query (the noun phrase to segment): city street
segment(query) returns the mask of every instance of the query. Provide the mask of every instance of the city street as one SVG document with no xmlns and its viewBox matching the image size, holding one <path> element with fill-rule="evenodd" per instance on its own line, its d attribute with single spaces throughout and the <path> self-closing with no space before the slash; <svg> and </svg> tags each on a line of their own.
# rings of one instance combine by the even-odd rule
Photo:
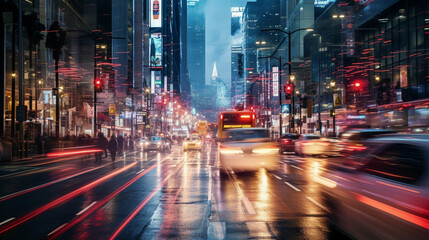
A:
<svg viewBox="0 0 429 240">
<path fill-rule="evenodd" d="M 217 146 L 208 144 L 200 151 L 184 151 L 176 145 L 171 150 L 164 153 L 144 153 L 136 151 L 123 153 L 113 164 L 109 156 L 100 163 L 95 162 L 94 156 L 85 156 L 31 160 L 0 166 L 0 178 L 2 183 L 0 189 L 0 239 L 163 239 L 167 238 L 184 239 L 246 239 L 253 238 L 276 239 L 331 239 L 345 238 L 337 232 L 330 230 L 318 185 L 311 178 L 323 171 L 325 163 L 330 159 L 302 158 L 292 155 L 283 155 L 280 160 L 281 164 L 277 171 L 268 172 L 263 169 L 255 173 L 233 173 L 219 174 L 217 158 Z"/>
</svg>

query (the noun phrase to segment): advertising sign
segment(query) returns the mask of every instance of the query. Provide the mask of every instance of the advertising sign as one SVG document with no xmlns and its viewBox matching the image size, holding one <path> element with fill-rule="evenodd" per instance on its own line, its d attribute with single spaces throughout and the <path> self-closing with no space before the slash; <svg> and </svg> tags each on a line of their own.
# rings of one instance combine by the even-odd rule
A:
<svg viewBox="0 0 429 240">
<path fill-rule="evenodd" d="M 290 113 L 290 104 L 283 104 L 281 109 L 281 113 L 283 114 L 287 114 Z"/>
<path fill-rule="evenodd" d="M 274 67 L 272 68 L 273 80 L 273 95 L 274 97 L 278 97 L 279 88 L 279 84 L 278 79 L 279 81 L 279 76 L 278 67 Z"/>
<path fill-rule="evenodd" d="M 160 28 L 162 25 L 162 0 L 150 0 L 149 14 L 150 18 L 150 27 L 155 28 Z"/>
<path fill-rule="evenodd" d="M 150 55 L 150 67 L 153 68 L 161 68 L 162 66 L 162 36 L 160 32 L 153 32 L 155 33 L 151 33 L 150 38 L 149 57 Z"/>
<path fill-rule="evenodd" d="M 407 66 L 404 66 L 400 67 L 400 84 L 401 88 L 406 88 L 408 85 L 407 70 Z"/>
</svg>

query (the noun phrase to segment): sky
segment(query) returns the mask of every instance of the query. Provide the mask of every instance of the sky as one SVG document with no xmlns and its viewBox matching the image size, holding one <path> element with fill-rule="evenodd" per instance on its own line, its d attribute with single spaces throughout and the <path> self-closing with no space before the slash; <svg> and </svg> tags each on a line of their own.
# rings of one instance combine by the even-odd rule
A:
<svg viewBox="0 0 429 240">
<path fill-rule="evenodd" d="M 206 26 L 206 84 L 210 83 L 213 70 L 214 61 L 216 64 L 219 77 L 224 81 L 227 86 L 230 86 L 231 80 L 231 43 L 233 39 L 235 43 L 241 42 L 235 37 L 231 39 L 231 6 L 245 6 L 247 0 L 206 0 L 205 10 Z"/>
<path fill-rule="evenodd" d="M 230 41 L 231 30 L 230 21 L 230 4 L 231 0 L 206 0 L 205 10 L 206 24 L 206 84 L 210 84 L 214 62 L 216 62 L 219 77 L 229 86 L 231 79 L 231 64 Z"/>
</svg>

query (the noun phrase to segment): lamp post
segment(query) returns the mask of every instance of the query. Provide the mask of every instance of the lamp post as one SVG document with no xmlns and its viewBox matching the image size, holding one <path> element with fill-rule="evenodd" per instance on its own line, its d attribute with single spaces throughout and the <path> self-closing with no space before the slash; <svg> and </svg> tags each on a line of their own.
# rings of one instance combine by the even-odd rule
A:
<svg viewBox="0 0 429 240">
<path fill-rule="evenodd" d="M 291 52 L 291 35 L 299 31 L 312 31 L 315 29 L 311 28 L 302 28 L 291 31 L 285 31 L 281 29 L 273 28 L 275 29 L 263 29 L 260 31 L 278 31 L 283 33 L 287 35 L 288 37 L 288 60 L 287 64 L 289 65 L 288 69 L 288 73 L 289 77 L 290 78 L 292 74 Z M 292 97 L 291 95 L 292 103 L 291 111 L 292 119 L 290 129 L 293 130 L 294 130 L 294 122 L 295 106 L 294 95 L 295 95 L 292 91 Z M 293 90 L 295 87 L 294 83 L 290 82 L 293 84 Z"/>
<path fill-rule="evenodd" d="M 268 58 L 269 59 L 273 58 L 277 60 L 279 64 L 279 85 L 278 89 L 279 101 L 279 109 L 280 107 L 279 114 L 279 130 L 280 138 L 282 135 L 282 117 L 281 113 L 282 103 L 281 91 L 282 81 L 282 63 L 281 56 L 277 57 L 273 56 L 265 56 L 263 57 L 258 57 L 258 59 L 264 59 Z"/>
<path fill-rule="evenodd" d="M 333 118 L 333 137 L 336 137 L 335 120 L 336 120 L 335 117 L 335 104 L 334 93 L 336 85 L 336 83 L 333 79 L 330 83 L 330 86 L 332 90 L 333 98 L 331 114 Z"/>
</svg>

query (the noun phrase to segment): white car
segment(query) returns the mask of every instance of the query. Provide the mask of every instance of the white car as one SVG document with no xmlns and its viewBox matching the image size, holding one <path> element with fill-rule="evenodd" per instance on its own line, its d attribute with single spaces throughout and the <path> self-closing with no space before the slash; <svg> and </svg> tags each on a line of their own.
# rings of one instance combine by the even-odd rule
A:
<svg viewBox="0 0 429 240">
<path fill-rule="evenodd" d="M 193 135 L 189 138 L 186 138 L 183 143 L 183 147 L 184 151 L 191 150 L 201 150 L 202 148 L 203 142 L 201 138 L 197 135 Z"/>
<path fill-rule="evenodd" d="M 338 227 L 357 239 L 428 239 L 429 233 L 429 135 L 409 135 L 386 135 L 382 137 L 372 139 L 368 141 L 373 147 L 366 156 L 354 162 L 346 161 L 348 167 L 343 167 L 333 171 L 325 173 L 314 179 L 322 185 L 322 195 L 325 200 L 325 205 L 329 208 L 331 221 Z"/>
<path fill-rule="evenodd" d="M 275 142 L 271 141 L 268 129 L 262 128 L 242 128 L 238 129 L 233 129 L 225 131 L 226 138 L 219 145 L 219 164 L 221 169 L 224 170 L 232 169 L 234 171 L 255 171 L 261 168 L 265 168 L 268 170 L 274 170 L 278 168 L 279 156 L 279 149 Z"/>
<path fill-rule="evenodd" d="M 339 154 L 337 147 L 337 140 L 333 139 L 322 138 L 318 135 L 306 134 L 302 134 L 299 139 L 295 141 L 295 153 L 300 156 L 313 155 L 311 156 L 318 155 L 330 155 L 330 156 Z"/>
</svg>

